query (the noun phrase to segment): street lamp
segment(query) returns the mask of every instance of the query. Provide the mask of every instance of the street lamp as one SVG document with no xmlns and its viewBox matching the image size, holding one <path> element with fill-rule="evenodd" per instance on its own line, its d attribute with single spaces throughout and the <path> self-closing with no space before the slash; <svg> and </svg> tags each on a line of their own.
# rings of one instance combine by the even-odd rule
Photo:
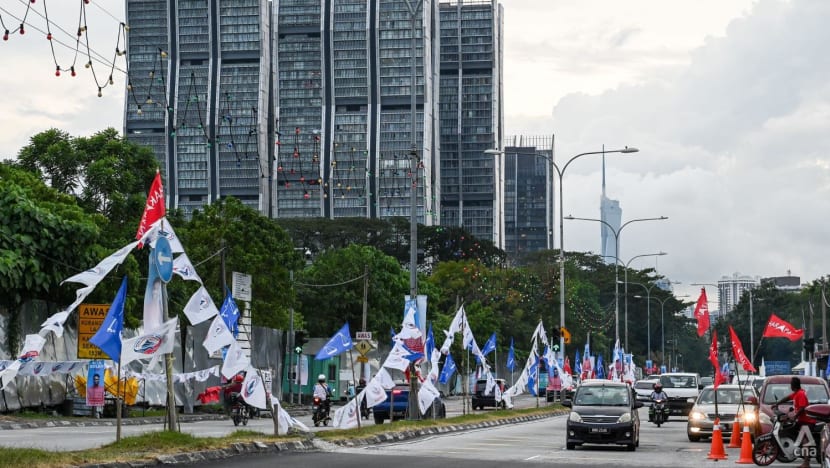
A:
<svg viewBox="0 0 830 468">
<path fill-rule="evenodd" d="M 649 297 L 646 299 L 653 299 L 658 301 L 661 305 L 661 349 L 662 359 L 665 363 L 665 344 L 664 323 L 664 306 L 667 301 L 672 298 L 678 299 L 685 297 L 690 297 L 687 295 L 682 295 L 678 296 L 668 296 L 662 300 L 656 297 Z M 634 298 L 643 298 L 643 296 L 635 295 Z M 669 367 L 671 367 L 671 362 L 669 362 Z"/>
<path fill-rule="evenodd" d="M 560 209 L 559 214 L 560 246 L 559 254 L 560 272 L 560 329 L 565 327 L 565 298 L 564 267 L 564 260 L 563 197 L 563 179 L 564 173 L 567 168 L 574 160 L 587 155 L 602 154 L 621 153 L 625 154 L 638 152 L 640 149 L 633 147 L 626 147 L 622 149 L 588 152 L 578 154 L 570 158 L 561 169 L 552 159 L 540 154 L 538 156 L 542 157 L 549 161 L 551 165 L 555 170 L 559 181 L 559 201 Z M 488 154 L 504 154 L 504 150 L 492 149 L 484 151 Z M 565 355 L 564 338 L 560 333 L 560 349 L 563 356 Z"/>
<path fill-rule="evenodd" d="M 624 336 L 625 348 L 628 349 L 628 322 L 627 299 L 628 295 L 627 286 L 628 284 L 627 275 L 630 263 L 635 259 L 650 256 L 662 256 L 668 254 L 664 252 L 658 252 L 660 253 L 643 254 L 632 257 L 629 261 L 624 264 L 625 269 L 624 272 L 624 320 L 625 324 L 624 331 Z M 613 256 L 617 261 L 621 261 L 617 256 Z M 648 349 L 650 355 L 650 341 L 649 343 Z"/>
<path fill-rule="evenodd" d="M 641 218 L 630 220 L 620 226 L 620 228 L 615 230 L 613 226 L 604 220 L 592 218 L 581 218 L 570 215 L 564 219 L 573 220 L 578 220 L 599 222 L 607 226 L 614 235 L 615 239 L 615 251 L 618 256 L 619 252 L 619 248 L 620 244 L 619 240 L 620 234 L 625 227 L 635 222 L 659 220 L 665 220 L 669 218 L 664 216 L 649 218 Z M 619 295 L 618 264 L 619 262 L 615 262 L 615 338 L 616 342 L 619 342 L 619 306 L 618 301 Z M 627 348 L 627 332 L 625 347 Z"/>
<path fill-rule="evenodd" d="M 636 258 L 648 256 L 657 256 L 668 255 L 664 252 L 652 254 L 644 254 L 633 257 L 625 266 L 624 281 L 624 295 L 625 309 L 624 319 L 626 323 L 625 330 L 625 335 L 626 347 L 628 340 L 627 325 L 628 321 L 627 304 L 628 293 L 627 288 L 629 283 L 627 279 L 628 265 Z M 650 358 L 651 347 L 650 346 L 650 303 L 647 303 L 647 325 L 648 329 L 647 338 L 647 358 Z M 659 284 L 655 282 L 650 285 L 652 286 L 647 286 L 641 283 L 635 282 L 631 282 L 634 284 L 639 285 L 645 289 L 648 297 L 650 297 L 651 290 Z"/>
</svg>

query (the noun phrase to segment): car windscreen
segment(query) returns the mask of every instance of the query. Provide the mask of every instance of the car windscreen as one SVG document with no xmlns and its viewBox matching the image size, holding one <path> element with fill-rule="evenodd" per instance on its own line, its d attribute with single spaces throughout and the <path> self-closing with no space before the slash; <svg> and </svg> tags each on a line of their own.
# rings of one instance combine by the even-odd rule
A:
<svg viewBox="0 0 830 468">
<path fill-rule="evenodd" d="M 792 393 L 789 383 L 771 383 L 767 385 L 762 402 L 765 404 L 771 405 Z M 827 389 L 822 384 L 812 384 L 802 383 L 802 387 L 806 393 L 810 404 L 824 403 L 828 403 L 828 396 Z"/>
<path fill-rule="evenodd" d="M 664 375 L 659 378 L 664 388 L 697 388 L 697 384 L 698 385 L 694 376 L 672 375 Z"/>
<path fill-rule="evenodd" d="M 580 406 L 630 406 L 630 393 L 627 387 L 621 386 L 587 386 L 579 388 L 574 400 L 574 404 Z"/>
<path fill-rule="evenodd" d="M 740 390 L 736 388 L 728 389 L 719 388 L 717 391 L 717 402 L 720 404 L 740 404 L 742 400 Z M 698 399 L 698 404 L 706 405 L 715 404 L 715 390 L 708 388 L 702 391 Z M 753 390 L 746 388 L 743 393 L 743 400 L 754 395 Z"/>
<path fill-rule="evenodd" d="M 655 382 L 651 381 L 647 381 L 643 382 L 636 382 L 634 388 L 637 390 L 653 390 L 653 387 Z"/>
</svg>

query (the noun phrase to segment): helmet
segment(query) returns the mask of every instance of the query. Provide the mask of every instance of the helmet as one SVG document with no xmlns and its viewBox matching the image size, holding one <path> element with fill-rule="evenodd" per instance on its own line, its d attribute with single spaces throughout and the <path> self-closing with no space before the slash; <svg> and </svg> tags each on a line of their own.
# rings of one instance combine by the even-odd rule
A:
<svg viewBox="0 0 830 468">
<path fill-rule="evenodd" d="M 659 392 L 662 391 L 662 385 L 659 383 L 655 383 L 653 387 L 653 388 L 655 392 Z"/>
<path fill-rule="evenodd" d="M 318 382 L 325 382 L 326 380 L 326 376 L 324 374 L 320 374 L 319 376 L 318 374 Z"/>
</svg>

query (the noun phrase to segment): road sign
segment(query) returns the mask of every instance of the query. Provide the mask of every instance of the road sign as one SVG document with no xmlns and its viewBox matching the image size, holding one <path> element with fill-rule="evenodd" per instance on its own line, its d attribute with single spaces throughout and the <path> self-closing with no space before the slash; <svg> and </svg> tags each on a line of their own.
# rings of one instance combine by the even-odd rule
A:
<svg viewBox="0 0 830 468">
<path fill-rule="evenodd" d="M 361 355 L 365 356 L 372 348 L 370 342 L 363 340 L 356 342 L 355 347 Z"/>
<path fill-rule="evenodd" d="M 361 331 L 357 331 L 356 333 L 355 331 L 355 339 L 359 341 L 360 340 L 364 340 L 371 341 L 372 339 L 372 332 Z"/>
<path fill-rule="evenodd" d="M 232 298 L 246 302 L 251 302 L 251 289 L 252 279 L 251 275 L 236 272 L 232 272 Z"/>
<path fill-rule="evenodd" d="M 95 345 L 89 342 L 90 338 L 95 335 L 105 319 L 111 304 L 81 304 L 78 308 L 78 342 L 77 357 L 80 359 L 110 359 L 107 355 Z"/>
<path fill-rule="evenodd" d="M 368 357 L 361 355 L 356 358 L 356 361 L 362 363 L 368 363 L 369 360 Z"/>
<path fill-rule="evenodd" d="M 165 283 L 169 282 L 171 280 L 173 272 L 173 259 L 171 247 L 167 238 L 160 236 L 156 241 L 156 245 L 152 252 L 154 262 L 160 279 Z"/>
<path fill-rule="evenodd" d="M 561 327 L 560 332 L 566 344 L 570 344 L 571 342 L 571 334 L 567 328 L 563 327 Z"/>
</svg>

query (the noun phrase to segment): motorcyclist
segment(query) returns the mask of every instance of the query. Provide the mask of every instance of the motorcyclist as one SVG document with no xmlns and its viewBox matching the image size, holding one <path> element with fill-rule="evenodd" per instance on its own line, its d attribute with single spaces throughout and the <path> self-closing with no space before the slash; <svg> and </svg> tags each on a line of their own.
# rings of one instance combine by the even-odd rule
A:
<svg viewBox="0 0 830 468">
<path fill-rule="evenodd" d="M 241 392 L 242 386 L 245 376 L 245 372 L 243 371 L 236 375 L 226 382 L 223 389 L 224 397 L 223 399 L 226 415 L 230 415 L 230 410 L 233 403 L 232 399 L 234 392 L 238 399 L 238 396 Z"/>
<path fill-rule="evenodd" d="M 663 390 L 662 383 L 658 382 L 653 385 L 653 390 L 649 398 L 653 401 L 661 400 L 664 401 L 668 401 L 668 396 Z M 649 422 L 653 421 L 654 417 L 654 408 L 653 404 L 649 411 Z"/>
<path fill-rule="evenodd" d="M 806 414 L 805 409 L 810 403 L 805 391 L 801 386 L 801 380 L 797 377 L 792 377 L 790 384 L 792 393 L 775 403 L 776 406 L 787 401 L 792 401 L 798 427 L 808 425 L 815 440 L 816 426 L 816 420 Z M 799 468 L 809 468 L 810 464 L 810 457 L 805 456 L 803 461 Z"/>
<path fill-rule="evenodd" d="M 320 398 L 320 406 L 318 410 L 324 412 L 320 414 L 327 414 L 329 410 L 330 406 L 330 401 L 331 391 L 326 381 L 326 377 L 323 373 L 318 376 L 318 381 L 314 387 L 313 398 Z"/>
</svg>

